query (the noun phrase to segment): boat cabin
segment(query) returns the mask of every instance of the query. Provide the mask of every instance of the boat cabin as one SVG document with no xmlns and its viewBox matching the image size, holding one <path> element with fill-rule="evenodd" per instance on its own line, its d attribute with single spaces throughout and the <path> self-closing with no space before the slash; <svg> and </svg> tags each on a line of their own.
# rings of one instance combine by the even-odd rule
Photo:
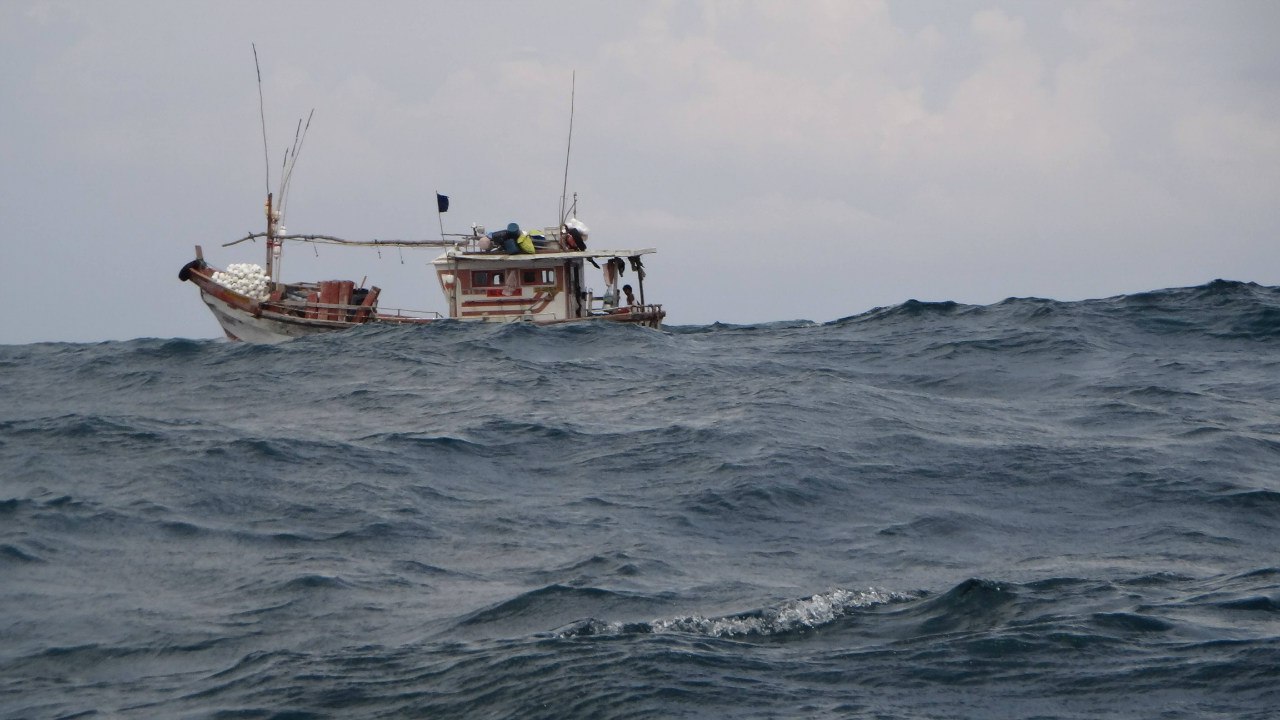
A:
<svg viewBox="0 0 1280 720">
<path fill-rule="evenodd" d="M 433 261 L 441 289 L 448 303 L 448 316 L 457 319 L 504 322 L 523 321 L 547 324 L 593 318 L 631 322 L 658 328 L 665 314 L 660 305 L 645 304 L 643 255 L 656 252 L 653 248 L 634 250 L 572 250 L 561 243 L 558 229 L 548 228 L 540 237 L 534 253 L 511 253 L 482 249 L 480 242 L 472 242 L 449 250 Z M 634 302 L 629 302 L 618 291 L 629 267 L 638 290 L 633 292 Z"/>
</svg>

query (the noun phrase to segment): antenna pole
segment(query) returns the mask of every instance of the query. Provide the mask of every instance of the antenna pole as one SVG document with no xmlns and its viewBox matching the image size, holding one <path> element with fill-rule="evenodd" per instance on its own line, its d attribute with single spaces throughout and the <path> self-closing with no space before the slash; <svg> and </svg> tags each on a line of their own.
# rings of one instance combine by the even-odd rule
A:
<svg viewBox="0 0 1280 720">
<path fill-rule="evenodd" d="M 253 50 L 257 80 L 260 104 L 260 116 L 264 148 L 264 163 L 266 167 L 266 190 L 270 195 L 270 183 L 269 170 L 270 166 L 268 154 L 267 141 L 265 126 L 265 115 L 260 68 L 256 48 L 256 44 L 250 43 Z"/>
<path fill-rule="evenodd" d="M 571 101 L 569 129 L 564 176 L 560 206 L 560 225 L 564 225 L 566 218 L 566 211 L 565 204 L 567 192 L 567 179 L 571 147 L 574 113 L 574 104 L 576 92 L 576 69 L 571 76 Z"/>
</svg>

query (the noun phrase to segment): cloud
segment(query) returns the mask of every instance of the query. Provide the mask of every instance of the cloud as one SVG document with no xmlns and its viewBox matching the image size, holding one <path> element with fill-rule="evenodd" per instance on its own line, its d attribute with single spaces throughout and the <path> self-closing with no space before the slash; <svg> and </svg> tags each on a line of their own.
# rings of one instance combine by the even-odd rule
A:
<svg viewBox="0 0 1280 720">
<path fill-rule="evenodd" d="M 190 326 L 216 331 L 186 286 L 166 281 L 199 241 L 218 262 L 253 261 L 257 247 L 213 248 L 260 226 L 264 167 L 250 41 L 259 43 L 273 179 L 300 117 L 317 110 L 290 194 L 288 228 L 357 237 L 418 237 L 438 232 L 430 195 L 438 189 L 454 198 L 446 229 L 514 221 L 536 226 L 554 222 L 564 175 L 571 75 L 578 77 L 569 189 L 601 242 L 659 247 L 650 280 L 676 322 L 828 319 L 911 298 L 988 302 L 1017 294 L 1075 298 L 1202 282 L 1217 276 L 1274 283 L 1264 268 L 1280 266 L 1273 188 L 1280 182 L 1280 60 L 1267 31 L 1279 14 L 1267 3 L 1164 3 L 850 2 L 561 2 L 550 5 L 496 2 L 382 3 L 369 10 L 328 3 L 94 4 L 41 2 L 0 5 L 0 91 L 16 112 L 0 116 L 2 253 L 18 278 L 36 278 L 68 256 L 84 267 L 124 267 L 131 287 L 154 285 L 167 308 L 147 317 L 115 313 L 89 278 L 71 273 L 56 322 L 22 320 L 6 329 L 12 341 L 180 334 Z M 424 260 L 375 255 L 365 267 L 354 254 L 293 250 L 284 265 L 300 279 L 365 274 L 417 309 L 435 300 L 436 289 L 422 283 Z M 38 281 L 19 279 L 4 288 L 6 303 L 43 291 Z"/>
</svg>

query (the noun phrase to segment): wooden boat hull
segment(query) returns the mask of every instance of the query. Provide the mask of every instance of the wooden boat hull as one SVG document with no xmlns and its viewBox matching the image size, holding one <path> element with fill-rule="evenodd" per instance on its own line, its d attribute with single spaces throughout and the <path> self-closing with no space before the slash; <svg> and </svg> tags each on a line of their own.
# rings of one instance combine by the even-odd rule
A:
<svg viewBox="0 0 1280 720">
<path fill-rule="evenodd" d="M 261 313 L 242 307 L 237 303 L 230 303 L 201 289 L 200 295 L 223 330 L 227 338 L 231 340 L 262 344 L 273 344 L 305 336 L 345 329 L 353 326 L 353 323 L 332 323 L 301 319 L 267 317 Z"/>
<path fill-rule="evenodd" d="M 370 323 L 393 325 L 424 324 L 437 321 L 442 318 L 379 314 L 372 306 L 309 304 L 290 305 L 273 301 L 259 301 L 226 288 L 212 280 L 213 269 L 197 259 L 184 267 L 178 276 L 197 285 L 201 298 L 219 324 L 228 339 L 259 344 L 275 344 L 301 337 L 343 330 Z M 665 313 L 659 305 L 643 305 L 577 318 L 544 318 L 514 315 L 459 319 L 464 322 L 527 322 L 544 325 L 584 322 L 620 322 L 660 329 Z M 343 319 L 322 319 L 328 310 L 330 316 Z"/>
</svg>

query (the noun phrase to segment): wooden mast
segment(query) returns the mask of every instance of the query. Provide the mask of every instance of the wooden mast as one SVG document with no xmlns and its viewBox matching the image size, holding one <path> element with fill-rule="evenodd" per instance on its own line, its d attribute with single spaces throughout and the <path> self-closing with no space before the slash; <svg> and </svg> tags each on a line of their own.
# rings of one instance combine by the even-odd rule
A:
<svg viewBox="0 0 1280 720">
<path fill-rule="evenodd" d="M 266 274 L 270 280 L 274 282 L 276 280 L 274 270 L 274 259 L 275 249 L 277 242 L 275 238 L 275 221 L 273 209 L 273 195 L 269 192 L 267 197 L 266 206 L 267 225 L 266 246 Z"/>
<path fill-rule="evenodd" d="M 645 305 L 644 282 L 644 273 L 643 269 L 637 269 L 636 273 L 641 306 Z"/>
</svg>

